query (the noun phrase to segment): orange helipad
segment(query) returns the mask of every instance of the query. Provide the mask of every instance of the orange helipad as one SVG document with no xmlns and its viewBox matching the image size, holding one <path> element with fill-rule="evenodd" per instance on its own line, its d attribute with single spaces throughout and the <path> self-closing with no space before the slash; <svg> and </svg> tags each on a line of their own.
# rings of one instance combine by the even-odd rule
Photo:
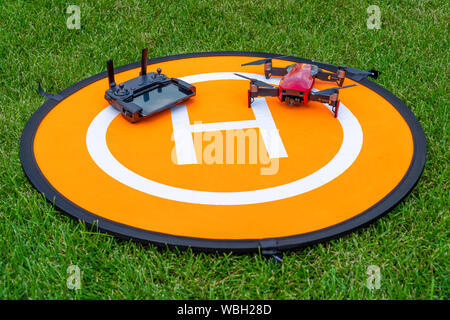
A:
<svg viewBox="0 0 450 320">
<path fill-rule="evenodd" d="M 198 94 L 186 103 L 134 124 L 127 122 L 103 97 L 108 85 L 106 74 L 100 74 L 85 80 L 61 92 L 62 101 L 48 100 L 32 117 L 24 130 L 21 142 L 21 158 L 24 169 L 32 184 L 62 211 L 89 224 L 97 223 L 101 230 L 126 238 L 155 243 L 214 250 L 256 250 L 269 240 L 273 247 L 287 249 L 333 238 L 373 221 L 397 204 L 413 187 L 419 178 L 425 162 L 426 146 L 423 131 L 412 113 L 400 100 L 383 88 L 368 80 L 357 82 L 346 78 L 346 85 L 356 83 L 355 87 L 340 91 L 341 104 L 338 117 L 334 118 L 327 105 L 312 101 L 306 105 L 290 106 L 273 97 L 256 99 L 251 109 L 247 107 L 248 81 L 235 77 L 234 72 L 246 73 L 260 78 L 263 70 L 260 66 L 239 67 L 255 57 L 265 57 L 271 55 L 242 52 L 220 52 L 216 53 L 190 54 L 148 60 L 150 69 L 161 68 L 166 75 L 182 79 L 196 86 Z M 116 81 L 122 82 L 137 76 L 139 72 L 137 63 L 116 69 Z M 273 59 L 274 65 L 284 66 L 294 62 L 302 62 L 300 58 Z M 329 83 L 316 80 L 318 90 L 332 87 Z"/>
</svg>

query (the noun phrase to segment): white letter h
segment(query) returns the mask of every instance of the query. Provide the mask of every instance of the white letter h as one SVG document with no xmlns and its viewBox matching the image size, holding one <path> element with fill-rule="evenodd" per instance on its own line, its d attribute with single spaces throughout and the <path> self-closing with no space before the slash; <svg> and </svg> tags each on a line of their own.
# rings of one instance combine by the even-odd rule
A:
<svg viewBox="0 0 450 320">
<path fill-rule="evenodd" d="M 249 120 L 211 123 L 197 124 L 191 125 L 188 114 L 186 105 L 180 105 L 171 109 L 174 137 L 177 159 L 178 164 L 198 164 L 195 151 L 192 133 L 199 132 L 229 130 L 255 128 L 259 129 L 270 159 L 287 157 L 287 154 L 265 98 L 256 98 L 252 104 L 252 109 L 255 116 L 255 120 Z"/>
</svg>

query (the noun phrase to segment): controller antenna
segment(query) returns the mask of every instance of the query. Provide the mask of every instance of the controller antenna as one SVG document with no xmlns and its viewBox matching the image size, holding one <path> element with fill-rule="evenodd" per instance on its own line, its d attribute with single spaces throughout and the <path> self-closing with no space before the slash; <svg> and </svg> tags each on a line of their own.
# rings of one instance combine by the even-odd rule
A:
<svg viewBox="0 0 450 320">
<path fill-rule="evenodd" d="M 114 77 L 114 71 L 113 60 L 111 59 L 110 58 L 107 62 L 107 68 L 109 83 L 110 88 L 114 88 L 116 85 Z"/>
<path fill-rule="evenodd" d="M 141 76 L 145 76 L 147 73 L 147 64 L 148 52 L 148 48 L 144 48 L 142 51 L 141 66 L 141 70 L 140 74 Z"/>
</svg>

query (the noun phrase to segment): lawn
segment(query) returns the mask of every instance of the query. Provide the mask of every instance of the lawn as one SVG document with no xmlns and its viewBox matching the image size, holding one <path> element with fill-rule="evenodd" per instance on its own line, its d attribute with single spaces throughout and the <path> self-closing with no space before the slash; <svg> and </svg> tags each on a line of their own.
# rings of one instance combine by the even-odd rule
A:
<svg viewBox="0 0 450 320">
<path fill-rule="evenodd" d="M 449 299 L 449 174 L 448 111 L 449 75 L 448 34 L 449 7 L 447 1 L 323 1 L 150 1 L 12 1 L 0 0 L 0 299 Z M 147 46 L 152 57 L 192 52 L 235 50 L 289 54 L 331 63 L 363 68 L 374 67 L 384 72 L 377 82 L 399 97 L 410 107 L 421 123 L 427 137 L 428 155 L 424 172 L 417 186 L 409 196 L 387 215 L 368 227 L 333 241 L 286 253 L 282 265 L 272 265 L 259 255 L 208 254 L 155 248 L 98 233 L 60 213 L 33 188 L 23 173 L 19 158 L 19 143 L 21 132 L 30 116 L 45 100 L 37 93 L 37 81 L 41 80 L 45 89 L 55 93 L 87 77 L 105 71 L 105 60 L 114 56 L 116 66 L 140 60 L 140 49 Z M 80 267 L 82 279 L 80 291 L 67 288 L 67 267 L 73 263 Z M 72 4 L 79 5 L 81 12 L 81 29 L 68 29 L 66 8 Z M 369 16 L 365 9 L 376 3 L 381 11 L 381 29 L 368 29 L 366 22 Z M 371 265 L 379 266 L 381 274 L 380 288 L 371 290 L 366 287 L 367 269 Z"/>
</svg>

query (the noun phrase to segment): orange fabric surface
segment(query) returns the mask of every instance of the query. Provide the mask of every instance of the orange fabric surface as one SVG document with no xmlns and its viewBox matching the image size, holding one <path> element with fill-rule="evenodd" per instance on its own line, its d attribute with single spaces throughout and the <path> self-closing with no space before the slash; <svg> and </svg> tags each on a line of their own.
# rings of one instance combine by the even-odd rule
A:
<svg viewBox="0 0 450 320">
<path fill-rule="evenodd" d="M 314 190 L 291 198 L 259 204 L 228 206 L 192 204 L 163 199 L 137 191 L 115 180 L 102 171 L 91 158 L 86 147 L 86 132 L 94 117 L 109 105 L 103 96 L 108 84 L 105 78 L 83 88 L 61 102 L 44 118 L 37 131 L 34 143 L 35 156 L 41 170 L 51 184 L 64 196 L 81 207 L 95 214 L 117 222 L 147 230 L 182 236 L 222 239 L 245 239 L 289 236 L 322 229 L 346 220 L 366 210 L 383 198 L 398 184 L 408 169 L 413 153 L 412 135 L 406 122 L 391 104 L 382 97 L 362 85 L 340 91 L 340 99 L 355 116 L 362 127 L 364 140 L 359 156 L 349 169 L 332 181 Z M 260 169 L 268 164 L 214 164 L 178 165 L 171 160 L 174 145 L 170 109 L 139 123 L 131 124 L 119 115 L 112 121 L 106 136 L 109 149 L 117 160 L 132 171 L 146 178 L 172 186 L 194 190 L 227 192 L 254 190 L 276 186 L 300 179 L 318 170 L 332 159 L 342 145 L 343 133 L 340 124 L 325 106 L 315 102 L 293 107 L 281 102 L 276 98 L 267 98 L 269 107 L 289 157 L 279 159 L 279 169 L 276 175 L 260 175 Z M 186 104 L 191 122 L 210 122 L 253 120 L 255 115 L 247 107 L 248 81 L 220 80 L 196 83 L 197 95 Z M 149 72 L 159 67 L 167 76 L 176 77 L 213 72 L 250 72 L 262 74 L 263 66 L 239 66 L 255 59 L 251 57 L 225 56 L 190 58 L 149 65 Z M 116 74 L 116 83 L 138 76 L 139 68 Z M 315 88 L 322 89 L 334 86 L 334 84 L 316 81 Z M 290 62 L 274 61 L 274 66 L 285 66 Z M 347 78 L 344 85 L 355 83 Z M 210 143 L 203 141 L 203 149 Z"/>
</svg>

